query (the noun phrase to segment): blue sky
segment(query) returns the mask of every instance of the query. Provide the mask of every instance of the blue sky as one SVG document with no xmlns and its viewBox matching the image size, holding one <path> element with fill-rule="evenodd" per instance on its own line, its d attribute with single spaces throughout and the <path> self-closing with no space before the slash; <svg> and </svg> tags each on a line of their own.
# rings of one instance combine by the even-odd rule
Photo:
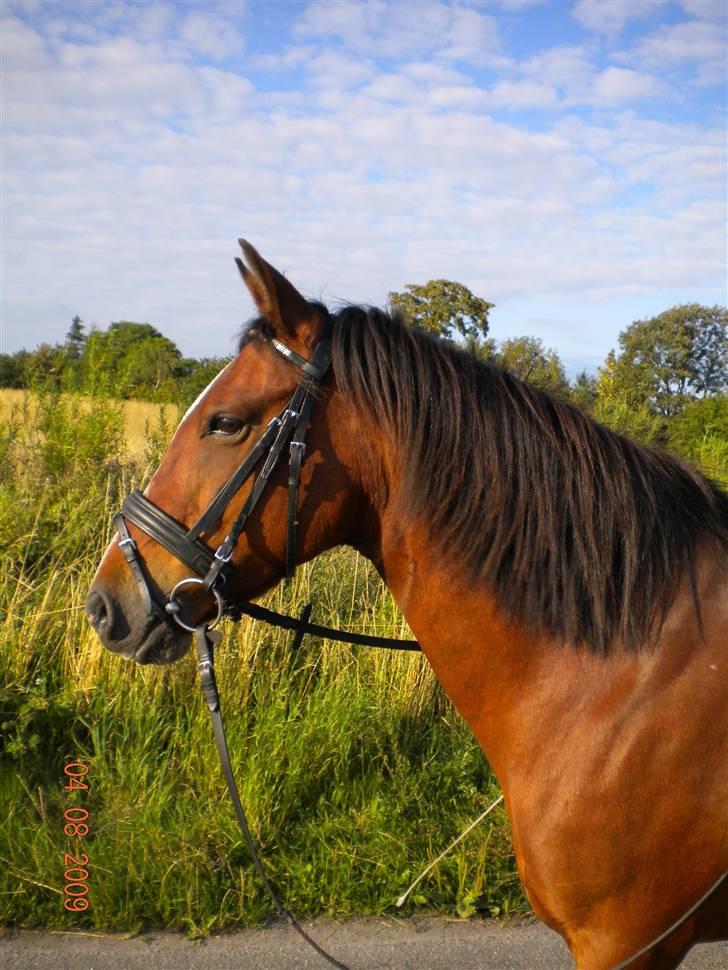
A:
<svg viewBox="0 0 728 970">
<path fill-rule="evenodd" d="M 383 304 L 390 290 L 440 277 L 459 280 L 492 303 L 492 336 L 536 335 L 559 352 L 570 373 L 596 369 L 627 324 L 681 302 L 726 303 L 726 4 L 721 0 L 462 0 L 380 0 L 169 2 L 4 0 L 2 7 L 2 351 L 61 340 L 74 313 L 102 328 L 118 318 L 152 322 L 191 356 L 230 354 L 235 331 L 253 310 L 233 266 L 237 236 L 245 236 L 307 295 L 326 300 Z"/>
</svg>

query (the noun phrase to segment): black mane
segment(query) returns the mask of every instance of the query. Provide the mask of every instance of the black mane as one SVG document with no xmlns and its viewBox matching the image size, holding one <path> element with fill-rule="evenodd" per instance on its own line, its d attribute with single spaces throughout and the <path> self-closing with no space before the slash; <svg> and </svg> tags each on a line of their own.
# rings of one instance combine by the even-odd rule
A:
<svg viewBox="0 0 728 970">
<path fill-rule="evenodd" d="M 368 409 L 395 439 L 404 464 L 401 514 L 405 521 L 426 523 L 434 550 L 462 566 L 474 581 L 486 582 L 507 614 L 568 642 L 584 645 L 605 656 L 619 640 L 630 650 L 655 640 L 685 570 L 693 577 L 696 541 L 707 532 L 728 543 L 728 495 L 672 455 L 638 444 L 601 426 L 576 407 L 458 349 L 404 325 L 396 317 L 375 309 L 347 307 L 332 317 L 333 368 L 338 386 L 360 407 Z"/>
</svg>

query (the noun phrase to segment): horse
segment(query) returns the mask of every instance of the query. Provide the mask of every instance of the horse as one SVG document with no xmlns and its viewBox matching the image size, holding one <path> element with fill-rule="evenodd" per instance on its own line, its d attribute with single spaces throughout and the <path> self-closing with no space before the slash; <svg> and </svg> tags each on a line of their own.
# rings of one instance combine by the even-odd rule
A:
<svg viewBox="0 0 728 970">
<path fill-rule="evenodd" d="M 248 605 L 278 584 L 286 572 L 288 503 L 285 468 L 275 467 L 256 504 L 249 499 L 262 478 L 236 476 L 297 389 L 308 385 L 311 411 L 302 418 L 306 440 L 294 510 L 297 533 L 295 564 L 344 543 L 371 560 L 396 600 L 442 686 L 480 744 L 505 796 L 520 879 L 536 916 L 564 937 L 579 970 L 674 968 L 695 942 L 728 939 L 728 740 L 728 495 L 678 458 L 618 435 L 566 401 L 530 386 L 461 348 L 407 326 L 388 311 L 350 305 L 333 312 L 305 297 L 246 241 L 240 240 L 244 259 L 235 259 L 258 313 L 243 331 L 237 354 L 187 411 L 143 497 L 182 532 L 201 522 L 195 544 L 214 549 L 247 516 L 227 552 L 226 601 Z M 192 581 L 182 558 L 131 519 L 109 544 L 88 595 L 87 616 L 106 648 L 140 663 L 171 663 L 186 653 L 192 637 L 161 611 L 144 608 L 146 596 L 176 599 L 167 592 Z M 216 586 L 198 581 L 183 597 L 190 630 L 214 614 Z M 331 364 L 317 370 L 312 362 L 325 343 Z"/>
</svg>

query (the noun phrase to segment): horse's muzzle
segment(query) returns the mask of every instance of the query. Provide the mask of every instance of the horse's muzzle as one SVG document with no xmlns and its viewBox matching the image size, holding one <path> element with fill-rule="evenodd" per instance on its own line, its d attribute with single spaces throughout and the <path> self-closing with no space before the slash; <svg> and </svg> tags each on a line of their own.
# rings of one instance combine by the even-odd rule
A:
<svg viewBox="0 0 728 970">
<path fill-rule="evenodd" d="M 134 596 L 132 602 L 122 604 L 98 579 L 89 590 L 86 606 L 86 617 L 105 648 L 128 659 L 132 659 L 141 664 L 164 664 L 173 662 L 185 654 L 191 642 L 191 637 L 176 625 L 154 616 L 148 616 Z"/>
</svg>

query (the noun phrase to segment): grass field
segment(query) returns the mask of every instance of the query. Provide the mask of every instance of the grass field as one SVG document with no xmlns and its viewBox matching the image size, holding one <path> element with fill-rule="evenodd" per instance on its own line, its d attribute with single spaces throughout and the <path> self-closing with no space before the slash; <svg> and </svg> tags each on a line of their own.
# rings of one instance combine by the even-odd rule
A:
<svg viewBox="0 0 728 970">
<path fill-rule="evenodd" d="M 142 459 L 148 447 L 150 436 L 159 431 L 160 424 L 174 426 L 177 420 L 177 407 L 171 404 L 161 405 L 145 401 L 129 400 L 120 402 L 123 415 L 123 437 L 126 451 L 129 456 L 138 460 Z M 6 388 L 0 388 L 0 423 L 7 426 L 12 420 L 12 416 L 26 409 L 29 413 L 30 421 L 35 419 L 33 398 L 25 391 Z M 74 398 L 78 402 L 82 402 L 82 406 L 90 409 L 93 403 L 89 398 Z"/>
<path fill-rule="evenodd" d="M 183 927 L 192 933 L 261 922 L 272 910 L 250 862 L 228 803 L 191 655 L 167 668 L 138 668 L 103 650 L 83 618 L 84 602 L 95 568 L 110 538 L 110 520 L 130 488 L 144 485 L 164 450 L 176 416 L 171 408 L 49 394 L 33 397 L 1 392 L 0 466 L 0 923 L 11 925 L 135 930 L 143 926 Z M 450 706 L 422 656 L 346 647 L 309 638 L 295 655 L 283 633 L 246 622 L 225 625 L 217 666 L 233 762 L 269 874 L 289 907 L 300 916 L 370 914 L 385 912 L 425 866 L 499 795 L 498 786 L 473 738 Z M 422 881 L 406 910 L 426 909 L 466 916 L 479 912 L 495 916 L 527 911 L 512 855 L 508 823 L 501 806 Z M 290 587 L 280 587 L 268 600 L 275 608 L 293 614 L 312 600 L 316 622 L 393 636 L 408 634 L 389 594 L 364 559 L 340 549 L 301 569 Z M 64 905 L 64 853 L 88 859 L 89 909 L 70 913 Z M 728 480 L 728 447 L 724 435 L 701 433 L 689 451 L 716 479 Z M 68 790 L 63 766 L 70 760 L 88 766 L 88 790 Z M 63 832 L 75 808 L 88 813 L 89 833 Z"/>
</svg>

